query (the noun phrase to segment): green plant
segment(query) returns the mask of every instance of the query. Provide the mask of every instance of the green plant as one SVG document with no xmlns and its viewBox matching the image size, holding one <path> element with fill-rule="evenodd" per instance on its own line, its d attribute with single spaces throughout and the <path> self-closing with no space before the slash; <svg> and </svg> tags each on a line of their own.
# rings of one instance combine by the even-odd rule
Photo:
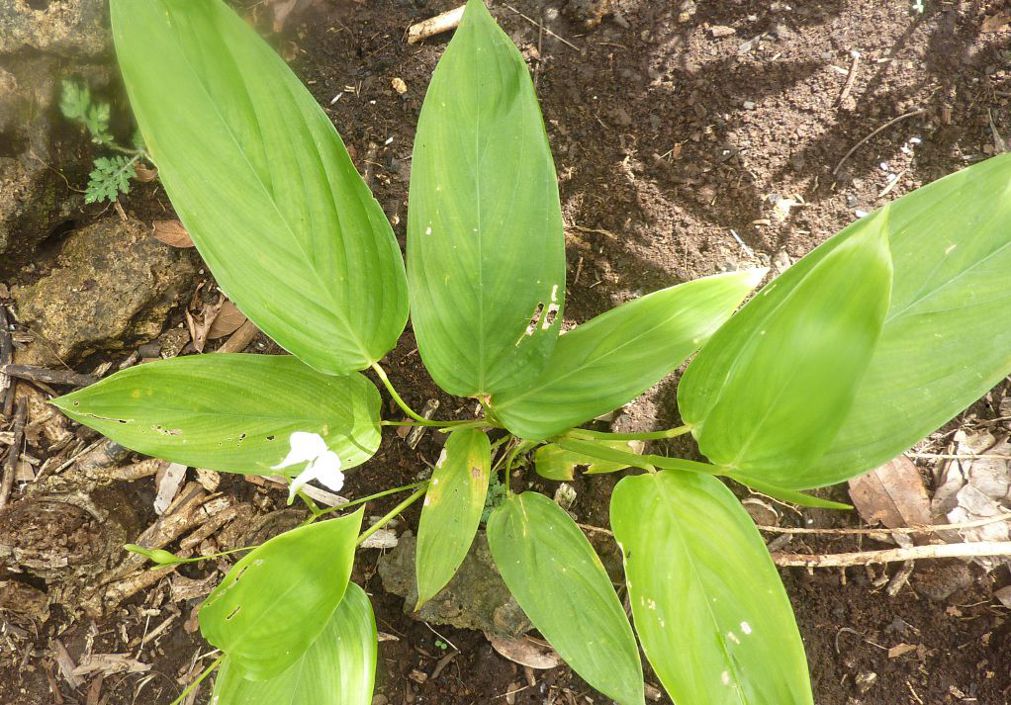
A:
<svg viewBox="0 0 1011 705">
<path fill-rule="evenodd" d="M 976 399 L 1011 370 L 1011 289 L 1005 277 L 1011 263 L 1011 155 L 999 156 L 927 186 L 852 224 L 767 285 L 735 315 L 730 315 L 765 274 L 758 270 L 710 277 L 649 294 L 560 334 L 566 289 L 562 222 L 554 169 L 534 91 L 523 59 L 478 0 L 472 0 L 432 79 L 419 121 L 412 165 L 406 270 L 391 227 L 354 167 L 329 119 L 279 58 L 219 0 L 112 0 L 116 50 L 134 110 L 172 202 L 224 292 L 292 356 L 202 355 L 146 364 L 54 401 L 65 413 L 130 448 L 171 461 L 228 472 L 292 477 L 292 492 L 314 477 L 338 490 L 346 473 L 376 454 L 383 426 L 424 425 L 445 433 L 445 447 L 430 480 L 355 500 L 354 505 L 395 492 L 411 493 L 384 518 L 361 533 L 362 510 L 316 510 L 304 526 L 258 546 L 235 565 L 199 612 L 203 636 L 222 651 L 214 703 L 275 703 L 370 703 L 376 654 L 374 621 L 368 599 L 349 579 L 356 545 L 423 496 L 416 569 L 421 603 L 440 590 L 459 568 L 477 532 L 494 478 L 501 476 L 505 495 L 488 513 L 487 534 L 493 558 L 522 608 L 562 657 L 592 686 L 623 705 L 644 703 L 639 644 L 673 700 L 684 704 L 810 705 L 812 699 L 803 649 L 784 589 L 750 518 L 717 475 L 797 503 L 841 507 L 802 492 L 853 477 L 900 453 Z M 612 493 L 611 526 L 622 549 L 635 633 L 593 548 L 567 513 L 540 493 L 509 491 L 510 475 L 532 455 L 535 470 L 551 480 L 634 468 Z M 380 364 L 407 325 L 408 303 L 422 361 L 444 391 L 480 401 L 480 417 L 453 421 L 426 420 L 404 402 Z M 678 388 L 681 428 L 619 435 L 579 427 L 641 394 L 697 351 Z M 709 463 L 642 452 L 644 443 L 691 433 Z M 361 371 L 371 369 L 409 420 L 381 420 L 380 391 Z M 172 563 L 173 556 L 150 552 L 157 564 Z"/>
<path fill-rule="evenodd" d="M 147 158 L 139 132 L 134 138 L 135 148 L 128 148 L 117 143 L 110 130 L 111 107 L 107 102 L 93 100 L 89 87 L 81 82 L 67 79 L 62 82 L 60 108 L 64 117 L 81 125 L 87 130 L 95 144 L 120 153 L 109 157 L 96 157 L 85 192 L 85 203 L 92 203 L 104 201 L 114 202 L 120 194 L 129 194 L 130 183 L 137 175 L 135 166 L 140 159 Z"/>
</svg>

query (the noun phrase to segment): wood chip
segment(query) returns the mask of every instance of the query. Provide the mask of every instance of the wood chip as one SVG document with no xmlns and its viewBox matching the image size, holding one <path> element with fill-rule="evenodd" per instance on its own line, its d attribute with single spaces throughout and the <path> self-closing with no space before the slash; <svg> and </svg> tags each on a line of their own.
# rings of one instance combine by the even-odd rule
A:
<svg viewBox="0 0 1011 705">
<path fill-rule="evenodd" d="M 187 466 L 173 462 L 167 466 L 157 479 L 157 493 L 153 505 L 156 514 L 161 515 L 165 513 L 177 495 L 185 480 Z"/>
<path fill-rule="evenodd" d="M 917 646 L 906 643 L 900 643 L 888 649 L 888 658 L 893 659 L 898 658 L 906 654 L 917 650 Z"/>
</svg>

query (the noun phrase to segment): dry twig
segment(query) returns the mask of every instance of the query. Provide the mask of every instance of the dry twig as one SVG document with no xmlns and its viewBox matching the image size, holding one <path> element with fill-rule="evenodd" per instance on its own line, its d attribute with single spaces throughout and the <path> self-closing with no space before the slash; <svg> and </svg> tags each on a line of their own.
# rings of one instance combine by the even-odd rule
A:
<svg viewBox="0 0 1011 705">
<path fill-rule="evenodd" d="M 24 433 L 27 414 L 27 405 L 25 400 L 21 399 L 16 404 L 12 429 L 13 435 L 13 442 L 9 448 L 8 454 L 4 463 L 0 480 L 0 511 L 6 506 L 12 489 L 18 460 L 21 453 L 21 447 L 24 440 Z"/>
<path fill-rule="evenodd" d="M 903 114 L 889 121 L 873 131 L 858 142 L 848 151 L 831 172 L 833 176 L 837 175 L 843 164 L 862 146 L 878 134 L 897 123 L 903 120 L 919 115 L 923 114 L 927 111 L 921 108 Z"/>
<path fill-rule="evenodd" d="M 414 44 L 433 36 L 449 31 L 458 27 L 466 6 L 456 8 L 412 25 L 407 31 L 407 44 Z"/>
<path fill-rule="evenodd" d="M 2 371 L 3 367 L 13 362 L 13 341 L 9 329 L 9 320 L 5 309 L 0 304 L 0 412 L 4 417 L 9 418 L 11 414 L 14 395 L 14 384 L 12 379 Z"/>
<path fill-rule="evenodd" d="M 771 553 L 774 563 L 779 566 L 795 566 L 811 568 L 843 567 L 927 559 L 1011 556 L 1011 541 L 1004 542 L 975 542 L 951 544 L 936 544 L 872 551 L 814 555 L 780 552 Z"/>
<path fill-rule="evenodd" d="M 6 364 L 0 366 L 0 373 L 9 377 L 37 383 L 62 385 L 66 386 L 83 387 L 91 385 L 98 381 L 97 376 L 82 374 L 69 370 L 54 370 L 46 368 L 27 365 Z"/>
</svg>

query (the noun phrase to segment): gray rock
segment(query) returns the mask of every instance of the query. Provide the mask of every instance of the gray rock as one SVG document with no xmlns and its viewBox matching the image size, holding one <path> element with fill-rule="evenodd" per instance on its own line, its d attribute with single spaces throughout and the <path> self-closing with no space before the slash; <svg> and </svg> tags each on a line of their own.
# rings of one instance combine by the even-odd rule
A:
<svg viewBox="0 0 1011 705">
<path fill-rule="evenodd" d="M 36 334 L 42 337 L 60 359 L 70 362 L 96 351 L 116 350 L 157 337 L 163 328 L 167 314 L 190 286 L 196 269 L 191 251 L 174 249 L 155 240 L 145 225 L 133 219 L 122 221 L 116 217 L 109 217 L 71 234 L 64 243 L 55 269 L 32 285 L 18 289 L 15 293 L 20 319 Z"/>
<path fill-rule="evenodd" d="M 405 598 L 405 612 L 416 619 L 432 623 L 482 631 L 506 638 L 514 638 L 530 630 L 532 626 L 508 590 L 493 564 L 485 535 L 479 532 L 470 552 L 456 575 L 445 588 L 416 612 L 411 612 L 418 598 L 415 573 L 415 556 L 416 538 L 408 533 L 401 537 L 397 547 L 380 558 L 378 568 L 385 591 Z"/>
<path fill-rule="evenodd" d="M 106 0 L 45 0 L 33 2 L 26 0 L 0 0 L 0 54 L 12 54 L 25 49 L 57 54 L 72 58 L 97 55 L 108 51 L 111 44 Z"/>
<path fill-rule="evenodd" d="M 58 57 L 29 53 L 0 59 L 0 204 L 0 276 L 5 276 L 29 259 L 36 245 L 67 221 L 83 202 L 81 196 L 70 189 L 69 183 L 84 184 L 90 164 L 78 154 L 77 146 L 83 138 L 78 128 L 63 120 L 58 108 L 61 81 L 66 71 Z M 106 67 L 78 64 L 74 74 L 94 88 L 108 84 L 110 72 Z M 72 149 L 60 141 L 61 136 L 66 138 Z"/>
</svg>

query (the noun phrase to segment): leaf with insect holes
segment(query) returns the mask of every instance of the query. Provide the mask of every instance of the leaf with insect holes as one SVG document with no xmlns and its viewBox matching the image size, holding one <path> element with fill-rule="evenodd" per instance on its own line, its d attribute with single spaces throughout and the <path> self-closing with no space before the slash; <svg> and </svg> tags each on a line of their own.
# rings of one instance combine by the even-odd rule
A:
<svg viewBox="0 0 1011 705">
<path fill-rule="evenodd" d="M 300 527 L 273 538 L 252 551 L 236 564 L 203 603 L 199 613 L 200 630 L 205 639 L 227 655 L 233 667 L 247 680 L 263 681 L 280 675 L 302 657 L 327 626 L 328 620 L 340 604 L 350 577 L 357 539 L 364 511 L 363 507 L 353 514 Z"/>
<path fill-rule="evenodd" d="M 374 385 L 359 373 L 338 377 L 320 374 L 291 356 L 210 354 L 153 362 L 124 370 L 91 386 L 53 400 L 53 404 L 71 418 L 138 452 L 191 466 L 227 472 L 295 476 L 301 468 L 280 471 L 273 468 L 287 455 L 290 434 L 297 431 L 319 433 L 347 468 L 362 464 L 374 454 L 380 444 L 380 396 Z"/>
<path fill-rule="evenodd" d="M 407 320 L 408 306 L 403 258 L 389 222 L 353 164 L 329 117 L 272 48 L 222 0 L 113 0 L 110 4 L 114 42 L 131 106 L 172 204 L 221 288 L 261 330 L 313 368 L 329 374 L 342 374 L 365 368 L 382 358 L 395 344 Z"/>
<path fill-rule="evenodd" d="M 106 200 L 110 202 L 116 201 L 120 194 L 128 194 L 130 190 L 130 180 L 135 177 L 134 160 L 123 155 L 118 155 L 111 157 L 99 157 L 94 160 L 94 169 L 90 172 L 85 194 L 85 202 L 90 204 Z"/>
<path fill-rule="evenodd" d="M 787 595 L 762 539 L 738 500 L 718 479 L 704 475 L 667 471 L 621 479 L 611 498 L 611 526 L 623 552 L 627 585 L 635 626 L 646 656 L 674 702 L 696 705 L 809 705 L 813 704 L 804 650 Z"/>
<path fill-rule="evenodd" d="M 491 461 L 489 438 L 482 430 L 463 429 L 450 433 L 441 456 L 434 469 L 424 502 L 418 529 L 416 560 L 418 595 L 416 610 L 437 593 L 450 581 L 467 555 L 478 529 L 488 491 Z"/>
<path fill-rule="evenodd" d="M 510 431 L 524 438 L 540 441 L 616 408 L 633 399 L 676 368 L 718 330 L 744 298 L 762 279 L 767 270 L 756 269 L 707 277 L 652 293 L 605 312 L 561 336 L 543 372 L 534 383 L 492 397 L 491 404 L 494 412 Z"/>
<path fill-rule="evenodd" d="M 436 383 L 448 392 L 459 396 L 489 395 L 533 381 L 544 366 L 558 337 L 565 292 L 564 238 L 556 175 L 535 93 L 526 64 L 511 40 L 496 24 L 481 0 L 471 0 L 455 33 L 433 75 L 419 118 L 411 168 L 407 251 L 413 326 L 421 356 Z"/>
<path fill-rule="evenodd" d="M 254 681 L 244 678 L 241 670 L 235 667 L 230 656 L 226 656 L 216 677 L 211 702 L 215 705 L 334 705 L 368 705 L 372 702 L 377 652 L 377 631 L 371 604 L 364 590 L 354 583 L 348 583 L 344 596 L 329 618 L 323 630 L 298 660 L 281 673 L 265 681 Z"/>
<path fill-rule="evenodd" d="M 487 527 L 488 542 L 495 564 L 507 586 L 525 613 L 567 664 L 594 688 L 622 705 L 644 705 L 643 674 L 634 635 L 609 577 L 592 546 L 569 515 L 547 497 L 533 492 L 526 492 L 520 495 L 511 495 L 490 516 Z"/>
</svg>

